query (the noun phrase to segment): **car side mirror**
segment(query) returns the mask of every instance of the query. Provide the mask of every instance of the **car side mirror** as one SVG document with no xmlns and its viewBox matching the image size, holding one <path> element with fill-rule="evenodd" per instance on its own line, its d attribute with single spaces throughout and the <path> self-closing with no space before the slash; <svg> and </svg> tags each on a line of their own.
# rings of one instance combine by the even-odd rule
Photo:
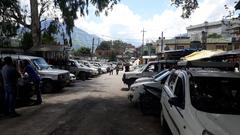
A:
<svg viewBox="0 0 240 135">
<path fill-rule="evenodd" d="M 168 100 L 168 101 L 171 106 L 175 106 L 183 109 L 183 107 L 181 103 L 178 98 L 179 97 L 173 97 Z"/>
</svg>

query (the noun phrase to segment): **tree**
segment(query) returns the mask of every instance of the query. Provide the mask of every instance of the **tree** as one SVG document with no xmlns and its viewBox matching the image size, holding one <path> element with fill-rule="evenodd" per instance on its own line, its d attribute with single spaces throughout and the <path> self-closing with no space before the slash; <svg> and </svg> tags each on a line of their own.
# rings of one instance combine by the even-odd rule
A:
<svg viewBox="0 0 240 135">
<path fill-rule="evenodd" d="M 11 20 L 12 19 L 7 16 L 6 17 L 6 13 L 9 11 L 6 9 L 12 8 L 10 7 L 15 6 L 14 3 L 18 1 L 14 0 L 6 1 L 8 0 L 3 0 L 1 1 L 0 2 L 0 37 L 8 38 L 9 37 L 15 36 L 18 28 L 19 28 L 19 25 Z"/>
<path fill-rule="evenodd" d="M 182 13 L 181 17 L 185 18 L 189 18 L 192 12 L 197 8 L 198 8 L 198 0 L 171 0 L 173 5 L 175 5 L 177 7 L 182 7 Z"/>
<path fill-rule="evenodd" d="M 91 54 L 91 49 L 86 47 L 81 47 L 78 49 L 73 51 L 73 54 L 76 56 L 90 56 Z"/>
<path fill-rule="evenodd" d="M 41 27 L 42 15 L 48 11 L 50 5 L 54 3 L 55 7 L 55 10 L 59 8 L 62 13 L 62 17 L 64 22 L 65 25 L 66 23 L 66 31 L 69 37 L 69 42 L 71 46 L 72 44 L 71 33 L 73 30 L 74 24 L 74 20 L 78 18 L 77 14 L 79 10 L 80 16 L 82 16 L 87 15 L 89 11 L 88 10 L 89 3 L 96 7 L 95 13 L 97 16 L 100 15 L 100 12 L 104 12 L 106 16 L 108 13 L 108 11 L 112 9 L 114 5 L 119 4 L 117 3 L 121 0 L 30 0 L 30 7 L 31 11 L 30 16 L 31 22 L 29 25 L 26 21 L 29 15 L 27 10 L 22 9 L 19 5 L 19 2 L 16 0 L 1 0 L 1 6 L 6 7 L 8 8 L 2 8 L 5 10 L 0 10 L 1 14 L 11 19 L 8 19 L 23 26 L 30 29 L 32 34 L 33 46 L 39 46 L 41 43 Z M 197 0 L 175 0 L 171 3 L 177 7 L 181 6 L 183 12 L 182 17 L 187 18 L 190 16 L 192 11 L 198 7 L 198 3 Z"/>
</svg>

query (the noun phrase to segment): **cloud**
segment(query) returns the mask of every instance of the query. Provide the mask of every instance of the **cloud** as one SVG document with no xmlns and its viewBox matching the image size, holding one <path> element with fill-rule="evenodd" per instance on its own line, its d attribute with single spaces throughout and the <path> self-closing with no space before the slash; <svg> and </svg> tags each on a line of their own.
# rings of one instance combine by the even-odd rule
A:
<svg viewBox="0 0 240 135">
<path fill-rule="evenodd" d="M 192 16 L 188 19 L 184 19 L 180 17 L 182 12 L 180 8 L 168 8 L 160 13 L 156 13 L 151 16 L 147 18 L 142 17 L 141 15 L 135 12 L 126 5 L 122 4 L 115 5 L 113 9 L 108 16 L 102 15 L 97 18 L 94 14 L 94 8 L 92 7 L 89 8 L 91 14 L 89 16 L 81 17 L 75 21 L 75 25 L 80 28 L 92 34 L 95 34 L 103 38 L 108 39 L 117 39 L 122 40 L 128 42 L 135 43 L 135 45 L 140 45 L 142 40 L 142 34 L 141 32 L 143 28 L 146 30 L 145 37 L 145 41 L 150 40 L 156 40 L 160 36 L 162 31 L 164 32 L 164 36 L 169 38 L 173 37 L 177 35 L 186 33 L 186 27 L 192 25 L 200 24 L 206 21 L 218 21 L 228 14 L 227 13 L 224 8 L 224 4 L 230 5 L 230 9 L 234 7 L 234 0 L 202 0 L 199 4 L 199 8 L 193 12 Z M 29 5 L 29 0 L 20 0 L 21 6 L 25 5 Z M 60 16 L 60 11 L 57 11 L 57 16 Z"/>
<path fill-rule="evenodd" d="M 120 39 L 128 41 L 137 41 L 141 42 L 142 36 L 141 31 L 144 27 L 147 32 L 145 34 L 145 40 L 156 40 L 160 35 L 163 30 L 165 37 L 173 37 L 180 34 L 186 33 L 186 27 L 190 25 L 200 24 L 206 21 L 218 21 L 228 13 L 224 10 L 224 4 L 233 4 L 234 0 L 218 0 L 204 0 L 199 3 L 199 7 L 192 15 L 190 19 L 185 19 L 181 18 L 181 8 L 175 9 L 176 8 L 166 9 L 160 14 L 153 15 L 148 19 L 143 18 L 130 9 L 127 5 L 121 4 L 116 5 L 113 10 L 108 16 L 101 15 L 101 16 L 95 19 L 92 15 L 84 17 L 86 18 L 81 18 L 75 21 L 76 26 L 83 29 L 90 33 L 98 35 L 102 37 L 106 37 L 116 39 Z"/>
</svg>

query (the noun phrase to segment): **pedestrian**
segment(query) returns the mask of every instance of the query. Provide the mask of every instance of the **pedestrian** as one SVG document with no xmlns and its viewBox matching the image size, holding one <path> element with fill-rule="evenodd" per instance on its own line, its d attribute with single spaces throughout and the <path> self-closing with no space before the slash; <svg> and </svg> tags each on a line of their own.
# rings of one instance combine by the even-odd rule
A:
<svg viewBox="0 0 240 135">
<path fill-rule="evenodd" d="M 28 77 L 31 81 L 33 81 L 35 89 L 37 100 L 36 98 L 36 103 L 34 104 L 38 104 L 37 105 L 42 103 L 41 91 L 40 87 L 40 83 L 41 79 L 38 73 L 35 69 L 28 61 L 29 60 L 23 60 L 23 70 L 22 74 L 25 75 L 23 74 L 27 73 Z"/>
<path fill-rule="evenodd" d="M 110 75 L 113 75 L 113 67 L 111 63 L 110 66 Z"/>
<path fill-rule="evenodd" d="M 16 117 L 20 115 L 15 111 L 16 97 L 17 81 L 20 76 L 13 64 L 12 58 L 10 57 L 5 57 L 4 60 L 4 66 L 2 68 L 2 72 L 1 70 L 2 75 L 4 90 L 4 111 L 5 115 L 12 117 Z"/>
<path fill-rule="evenodd" d="M 128 63 L 126 63 L 125 66 L 125 72 L 129 72 L 130 69 L 128 68 L 130 68 Z"/>
<path fill-rule="evenodd" d="M 117 65 L 116 68 L 116 75 L 118 75 L 119 71 L 119 65 Z"/>
</svg>

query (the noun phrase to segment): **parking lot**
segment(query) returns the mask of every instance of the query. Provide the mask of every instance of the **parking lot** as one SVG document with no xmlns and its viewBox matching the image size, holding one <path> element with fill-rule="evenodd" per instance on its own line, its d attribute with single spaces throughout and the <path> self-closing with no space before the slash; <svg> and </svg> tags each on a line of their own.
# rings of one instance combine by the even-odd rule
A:
<svg viewBox="0 0 240 135">
<path fill-rule="evenodd" d="M 135 135 L 168 135 L 169 131 L 161 129 L 160 124 L 159 116 L 146 116 L 141 113 L 138 108 L 130 104 L 127 98 L 127 86 L 121 82 L 123 72 L 116 76 L 115 71 L 113 75 L 106 74 L 84 81 L 77 80 L 72 86 L 64 88 L 61 92 L 50 94 L 44 94 L 43 97 L 44 100 L 42 105 L 20 107 L 16 110 L 22 115 L 20 117 L 12 118 L 8 118 L 0 117 L 0 127 L 1 135 L 11 135 L 15 134 L 22 135 L 49 135 L 47 134 L 55 135 L 66 135 L 70 134 L 83 135 Z"/>
</svg>

